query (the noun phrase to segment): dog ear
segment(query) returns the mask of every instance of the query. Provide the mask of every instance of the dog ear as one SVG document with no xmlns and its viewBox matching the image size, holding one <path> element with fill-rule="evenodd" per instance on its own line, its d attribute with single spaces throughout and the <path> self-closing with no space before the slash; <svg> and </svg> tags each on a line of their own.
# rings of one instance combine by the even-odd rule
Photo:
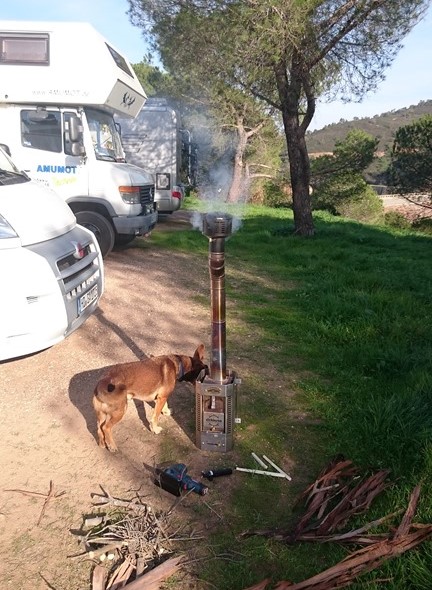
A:
<svg viewBox="0 0 432 590">
<path fill-rule="evenodd" d="M 202 361 L 204 357 L 205 352 L 205 348 L 204 344 L 201 343 L 197 348 L 194 354 L 194 359 L 199 359 L 197 360 Z"/>
</svg>

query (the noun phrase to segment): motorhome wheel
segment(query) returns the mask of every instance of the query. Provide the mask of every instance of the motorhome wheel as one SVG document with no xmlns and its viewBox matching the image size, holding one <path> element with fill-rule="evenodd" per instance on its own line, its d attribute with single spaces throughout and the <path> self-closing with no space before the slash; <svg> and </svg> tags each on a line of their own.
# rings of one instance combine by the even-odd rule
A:
<svg viewBox="0 0 432 590">
<path fill-rule="evenodd" d="M 134 240 L 136 236 L 135 235 L 125 234 L 118 234 L 115 238 L 115 245 L 118 246 L 124 246 L 130 243 Z"/>
<path fill-rule="evenodd" d="M 91 231 L 95 234 L 101 250 L 102 256 L 105 257 L 110 253 L 114 246 L 115 240 L 115 235 L 114 230 L 110 222 L 102 215 L 93 211 L 82 211 L 74 213 L 78 223 Z"/>
</svg>

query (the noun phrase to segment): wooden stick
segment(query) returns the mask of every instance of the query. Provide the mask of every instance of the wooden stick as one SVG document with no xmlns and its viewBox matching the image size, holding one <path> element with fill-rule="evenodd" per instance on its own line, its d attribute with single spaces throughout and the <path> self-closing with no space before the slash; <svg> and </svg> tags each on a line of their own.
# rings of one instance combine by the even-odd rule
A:
<svg viewBox="0 0 432 590">
<path fill-rule="evenodd" d="M 135 566 L 129 558 L 126 558 L 115 570 L 110 578 L 106 587 L 106 590 L 117 590 L 125 586 L 132 573 L 135 568 Z"/>
<path fill-rule="evenodd" d="M 100 501 L 94 503 L 94 505 L 98 507 L 110 505 L 112 506 L 129 508 L 137 510 L 148 510 L 148 506 L 144 504 L 141 504 L 135 501 L 131 501 L 123 500 L 115 498 L 110 495 L 105 495 L 94 493 L 91 494 L 92 498 L 100 498 Z"/>
<path fill-rule="evenodd" d="M 87 555 L 90 559 L 94 559 L 98 558 L 103 555 L 121 548 L 125 545 L 125 541 L 120 541 L 122 542 L 113 543 L 109 545 L 105 545 L 104 547 L 94 550 L 88 551 Z"/>
<path fill-rule="evenodd" d="M 105 590 L 105 584 L 107 576 L 107 571 L 105 567 L 99 564 L 97 564 L 93 570 L 92 577 L 92 590 Z"/>
<path fill-rule="evenodd" d="M 124 586 L 125 590 L 159 590 L 160 584 L 177 571 L 180 566 L 180 562 L 185 556 L 181 555 L 169 559 L 134 581 Z"/>
<path fill-rule="evenodd" d="M 414 514 L 415 514 L 419 498 L 421 487 L 419 484 L 414 489 L 410 497 L 409 504 L 402 520 L 394 536 L 394 540 L 404 536 L 409 532 Z"/>
<path fill-rule="evenodd" d="M 46 510 L 47 506 L 49 502 L 54 496 L 54 486 L 52 480 L 50 482 L 50 486 L 48 494 L 45 500 L 38 520 L 36 526 L 40 526 L 39 525 Z"/>
<path fill-rule="evenodd" d="M 54 500 L 59 498 L 63 496 L 67 492 L 63 491 L 56 494 L 54 492 L 54 485 L 52 480 L 50 480 L 50 486 L 48 494 L 18 489 L 5 489 L 5 491 L 15 492 L 34 497 L 44 497 L 45 499 L 39 518 L 36 525 L 38 527 L 46 510 L 48 504 L 50 500 Z"/>
<path fill-rule="evenodd" d="M 279 472 L 280 471 L 274 472 L 270 472 L 262 470 L 253 469 L 237 467 L 236 466 L 236 470 L 239 471 L 248 473 L 265 475 L 270 476 L 282 478 L 286 478 L 286 474 Z"/>
</svg>

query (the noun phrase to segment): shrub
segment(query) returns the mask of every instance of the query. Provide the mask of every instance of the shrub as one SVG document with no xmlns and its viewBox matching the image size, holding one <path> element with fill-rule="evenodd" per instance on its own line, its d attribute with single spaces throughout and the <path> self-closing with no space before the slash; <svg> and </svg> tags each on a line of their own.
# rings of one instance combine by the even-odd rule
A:
<svg viewBox="0 0 432 590">
<path fill-rule="evenodd" d="M 430 235 L 432 235 L 432 218 L 419 218 L 421 219 L 417 219 L 412 225 L 412 228 L 419 232 L 424 233 Z"/>
<path fill-rule="evenodd" d="M 366 223 L 382 223 L 384 211 L 382 201 L 358 173 L 346 173 L 335 174 L 330 177 L 318 187 L 312 196 L 313 204 L 314 209 L 326 210 L 333 214 L 345 217 Z"/>
<path fill-rule="evenodd" d="M 286 181 L 281 179 L 280 181 L 275 180 L 263 182 L 262 189 L 262 205 L 275 208 L 285 207 L 290 209 L 292 205 L 292 197 L 291 188 Z"/>
<path fill-rule="evenodd" d="M 410 229 L 411 225 L 410 221 L 402 214 L 398 211 L 390 210 L 385 213 L 384 217 L 384 221 L 385 225 L 399 229 Z"/>
<path fill-rule="evenodd" d="M 342 216 L 348 218 L 353 219 L 360 222 L 374 224 L 382 223 L 384 216 L 384 208 L 381 200 L 375 192 L 367 184 L 363 191 L 351 198 L 346 199 L 339 204 L 337 213 Z"/>
</svg>

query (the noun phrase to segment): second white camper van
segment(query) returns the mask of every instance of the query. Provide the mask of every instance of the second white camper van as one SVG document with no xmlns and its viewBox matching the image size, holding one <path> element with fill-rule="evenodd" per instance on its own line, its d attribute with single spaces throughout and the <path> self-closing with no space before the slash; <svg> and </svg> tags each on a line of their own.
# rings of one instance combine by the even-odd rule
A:
<svg viewBox="0 0 432 590">
<path fill-rule="evenodd" d="M 170 214 L 181 208 L 185 193 L 185 186 L 181 179 L 183 153 L 182 149 L 183 135 L 180 126 L 178 113 L 168 105 L 165 99 L 148 98 L 136 117 L 129 120 L 122 116 L 115 119 L 120 123 L 121 139 L 127 162 L 144 168 L 151 172 L 155 179 L 155 200 L 159 214 Z"/>
</svg>

